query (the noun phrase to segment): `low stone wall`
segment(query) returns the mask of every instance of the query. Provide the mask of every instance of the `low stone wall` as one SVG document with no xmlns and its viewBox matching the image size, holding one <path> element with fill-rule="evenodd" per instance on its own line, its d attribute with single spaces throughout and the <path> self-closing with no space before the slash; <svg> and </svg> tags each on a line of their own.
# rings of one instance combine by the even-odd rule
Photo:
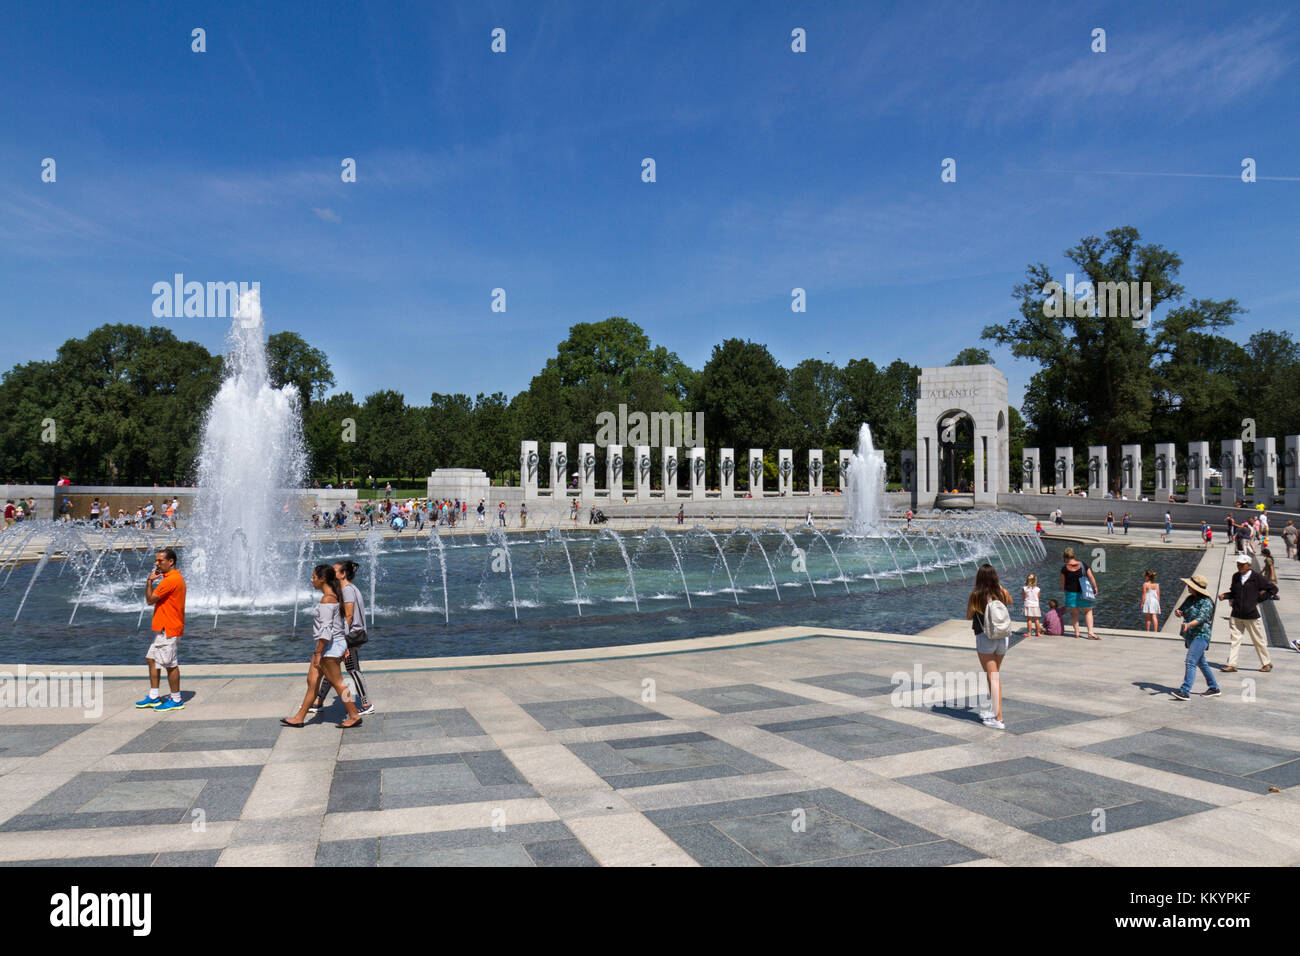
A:
<svg viewBox="0 0 1300 956">
<path fill-rule="evenodd" d="M 3 495 L 0 502 L 12 498 L 35 499 L 37 518 L 48 519 L 57 515 L 57 508 L 65 497 L 71 502 L 73 519 L 89 519 L 92 502 L 98 497 L 101 506 L 107 506 L 115 517 L 119 508 L 132 514 L 152 499 L 160 519 L 166 503 L 174 497 L 179 498 L 179 509 L 183 518 L 190 514 L 197 489 L 191 486 L 77 486 L 21 485 L 9 484 L 0 489 Z M 304 499 L 298 510 L 309 513 L 313 503 L 317 503 L 324 509 L 335 509 L 342 500 L 350 512 L 357 495 L 356 489 L 297 489 L 289 492 Z"/>
<path fill-rule="evenodd" d="M 1047 524 L 1049 515 L 1059 507 L 1066 522 L 1103 525 L 1107 512 L 1113 512 L 1118 526 L 1123 514 L 1128 512 L 1134 525 L 1149 527 L 1163 527 L 1165 511 L 1170 512 L 1175 527 L 1183 529 L 1199 529 L 1203 521 L 1208 521 L 1213 529 L 1216 542 L 1223 537 L 1225 515 L 1232 514 L 1237 521 L 1256 517 L 1260 513 L 1253 508 L 1234 508 L 1213 504 L 1192 504 L 1050 495 L 999 494 L 998 508 L 1035 516 Z M 1269 509 L 1270 529 L 1276 536 L 1290 519 L 1300 524 L 1300 515 Z"/>
</svg>

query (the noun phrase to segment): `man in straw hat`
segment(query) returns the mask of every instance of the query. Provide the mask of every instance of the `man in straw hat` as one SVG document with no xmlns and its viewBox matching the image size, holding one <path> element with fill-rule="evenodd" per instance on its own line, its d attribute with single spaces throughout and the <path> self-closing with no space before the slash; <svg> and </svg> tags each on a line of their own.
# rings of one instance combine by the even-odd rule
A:
<svg viewBox="0 0 1300 956">
<path fill-rule="evenodd" d="M 1214 600 L 1205 577 L 1200 574 L 1181 579 L 1190 593 L 1183 605 L 1174 611 L 1183 620 L 1182 629 L 1187 650 L 1184 680 L 1180 688 L 1170 693 L 1175 700 L 1188 701 L 1198 670 L 1204 675 L 1208 686 L 1202 696 L 1211 697 L 1221 696 L 1221 692 L 1205 656 L 1211 636 L 1214 606 Z"/>
<path fill-rule="evenodd" d="M 1231 599 L 1232 611 L 1229 620 L 1229 649 L 1227 665 L 1222 669 L 1226 672 L 1235 672 L 1237 659 L 1243 635 L 1249 635 L 1260 659 L 1262 672 L 1266 673 L 1272 670 L 1272 665 L 1265 641 L 1258 606 L 1260 601 L 1270 599 L 1278 593 L 1278 587 L 1253 570 L 1253 562 L 1250 555 L 1238 553 L 1236 557 L 1237 571 L 1231 579 L 1230 590 L 1220 595 L 1220 599 Z"/>
</svg>

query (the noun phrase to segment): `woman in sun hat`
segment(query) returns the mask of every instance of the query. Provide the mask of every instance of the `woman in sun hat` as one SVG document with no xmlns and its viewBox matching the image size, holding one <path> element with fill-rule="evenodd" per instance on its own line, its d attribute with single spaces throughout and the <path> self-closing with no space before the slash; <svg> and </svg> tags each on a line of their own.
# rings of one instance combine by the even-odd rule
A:
<svg viewBox="0 0 1300 956">
<path fill-rule="evenodd" d="M 1215 601 L 1204 576 L 1198 574 L 1188 578 L 1181 579 L 1189 591 L 1189 596 L 1174 613 L 1183 620 L 1182 630 L 1187 651 L 1185 659 L 1185 675 L 1181 687 L 1170 693 L 1175 700 L 1188 701 L 1198 668 L 1205 677 L 1208 689 L 1200 696 L 1211 697 L 1221 696 L 1221 692 L 1213 672 L 1205 658 L 1211 634 Z"/>
</svg>

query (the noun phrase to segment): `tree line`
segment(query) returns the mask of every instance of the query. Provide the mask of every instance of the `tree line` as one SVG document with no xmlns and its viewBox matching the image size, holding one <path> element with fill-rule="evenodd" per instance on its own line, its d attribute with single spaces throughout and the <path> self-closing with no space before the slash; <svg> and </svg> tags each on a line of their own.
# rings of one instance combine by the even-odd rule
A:
<svg viewBox="0 0 1300 956">
<path fill-rule="evenodd" d="M 693 369 L 625 317 L 575 325 L 521 393 L 433 394 L 422 405 L 393 390 L 380 390 L 359 401 L 349 392 L 329 394 L 336 383 L 326 355 L 290 331 L 268 336 L 267 351 L 271 382 L 298 387 L 311 481 L 322 484 L 374 477 L 418 483 L 435 467 L 477 467 L 496 480 L 518 481 L 520 440 L 565 441 L 576 464 L 577 443 L 596 440 L 599 416 L 625 405 L 629 411 L 703 414 L 708 485 L 719 484 L 717 448 L 736 448 L 737 488 L 747 481 L 749 447 L 767 450 L 767 479 L 775 479 L 775 449 L 793 449 L 797 486 L 806 486 L 807 450 L 824 450 L 828 485 L 836 480 L 839 449 L 854 447 L 861 422 L 870 423 L 877 448 L 886 449 L 890 481 L 900 480 L 899 450 L 914 448 L 918 368 L 898 358 L 883 367 L 864 357 L 838 363 L 810 358 L 784 368 L 763 344 L 731 337 L 716 345 L 702 369 Z M 1020 413 L 1010 408 L 1009 436 L 1014 484 L 1023 446 L 1108 444 L 1116 461 L 1121 442 L 1185 442 L 1237 436 L 1245 418 L 1254 418 L 1258 436 L 1279 436 L 1300 427 L 1300 347 L 1287 331 L 1256 332 L 1243 346 L 1222 334 L 1243 311 L 1235 300 L 1183 299 L 1177 254 L 1141 241 L 1136 229 L 1126 227 L 1083 240 L 1064 254 L 1091 282 L 1150 282 L 1153 309 L 1169 305 L 1163 317 L 1144 325 L 1127 317 L 1102 315 L 1079 299 L 1062 316 L 1043 308 L 1045 287 L 1055 279 L 1047 265 L 1031 265 L 1013 294 L 1019 306 L 1009 322 L 986 327 L 981 336 L 1037 363 Z M 193 482 L 202 418 L 221 381 L 222 358 L 162 327 L 106 325 L 62 344 L 53 360 L 15 365 L 0 382 L 0 475 L 9 480 L 40 483 L 67 474 L 76 484 L 185 484 Z M 950 365 L 990 363 L 985 348 L 963 348 Z M 604 454 L 596 470 L 603 484 Z"/>
</svg>

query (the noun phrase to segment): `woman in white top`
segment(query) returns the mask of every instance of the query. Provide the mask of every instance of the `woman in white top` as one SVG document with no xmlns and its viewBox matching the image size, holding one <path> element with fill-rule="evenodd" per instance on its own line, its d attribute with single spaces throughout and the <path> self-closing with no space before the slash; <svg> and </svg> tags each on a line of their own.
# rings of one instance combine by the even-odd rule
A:
<svg viewBox="0 0 1300 956">
<path fill-rule="evenodd" d="M 299 710 L 290 718 L 282 718 L 280 722 L 286 726 L 298 728 L 303 726 L 309 709 L 315 698 L 319 680 L 322 674 L 344 702 L 349 718 L 338 726 L 347 729 L 361 725 L 362 718 L 342 682 L 340 662 L 347 650 L 347 646 L 342 615 L 342 589 L 332 565 L 320 564 L 313 569 L 312 586 L 322 592 L 322 598 L 313 610 L 313 636 L 315 647 L 307 677 L 308 688 Z"/>
<path fill-rule="evenodd" d="M 1145 630 L 1154 632 L 1159 630 L 1159 617 L 1161 613 L 1159 593 L 1159 586 L 1157 582 L 1157 572 L 1148 569 L 1144 574 L 1144 582 L 1142 588 L 1142 596 L 1141 611 L 1145 616 Z"/>
<path fill-rule="evenodd" d="M 1035 574 L 1031 573 L 1027 575 L 1025 584 L 1022 588 L 1023 603 L 1027 626 L 1026 636 L 1041 636 L 1040 589 Z"/>
</svg>

